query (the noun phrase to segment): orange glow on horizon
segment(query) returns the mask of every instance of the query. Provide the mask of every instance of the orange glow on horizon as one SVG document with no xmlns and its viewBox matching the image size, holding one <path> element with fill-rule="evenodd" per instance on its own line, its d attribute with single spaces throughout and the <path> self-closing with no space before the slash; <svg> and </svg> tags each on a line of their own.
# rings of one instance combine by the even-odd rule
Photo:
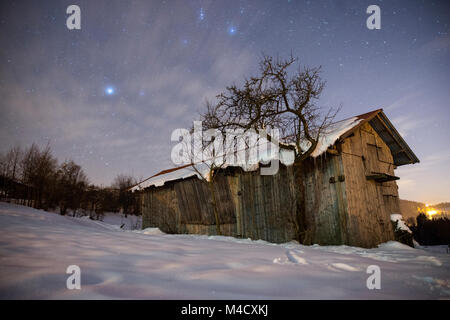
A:
<svg viewBox="0 0 450 320">
<path fill-rule="evenodd" d="M 425 204 L 425 208 L 422 208 L 418 207 L 417 210 L 420 213 L 422 213 L 426 215 L 430 220 L 434 218 L 432 217 L 436 215 L 444 214 L 444 211 L 441 211 L 434 208 L 429 204 Z"/>
<path fill-rule="evenodd" d="M 435 210 L 426 210 L 427 216 L 428 214 L 429 219 L 432 219 L 432 216 L 437 214 L 438 212 Z"/>
</svg>

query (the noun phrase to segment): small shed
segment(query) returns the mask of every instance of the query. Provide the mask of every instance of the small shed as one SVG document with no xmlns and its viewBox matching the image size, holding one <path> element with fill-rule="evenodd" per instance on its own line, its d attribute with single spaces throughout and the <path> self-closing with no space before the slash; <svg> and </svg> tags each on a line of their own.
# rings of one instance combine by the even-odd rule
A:
<svg viewBox="0 0 450 320">
<path fill-rule="evenodd" d="M 370 112 L 334 123 L 321 138 L 315 152 L 305 161 L 303 178 L 305 217 L 311 242 L 323 245 L 342 244 L 364 247 L 371 247 L 394 238 L 390 218 L 391 214 L 400 212 L 397 181 L 394 171 L 398 166 L 420 162 L 381 109 Z M 250 170 L 239 167 L 227 167 L 220 170 L 215 181 L 215 196 L 222 235 L 264 240 L 279 243 L 295 240 L 296 230 L 294 203 L 294 177 L 292 164 L 282 162 L 276 175 L 260 175 L 262 164 Z M 162 171 L 147 179 L 132 188 L 138 195 L 143 217 L 143 227 L 157 227 L 167 233 L 188 233 L 214 235 L 217 230 L 210 189 L 205 181 L 199 178 L 189 164 L 179 167 Z"/>
</svg>

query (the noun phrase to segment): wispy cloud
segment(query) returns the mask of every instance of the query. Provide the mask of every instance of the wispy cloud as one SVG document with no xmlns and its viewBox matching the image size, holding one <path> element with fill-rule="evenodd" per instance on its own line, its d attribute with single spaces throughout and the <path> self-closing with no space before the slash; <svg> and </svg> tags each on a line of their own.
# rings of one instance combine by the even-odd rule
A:
<svg viewBox="0 0 450 320">
<path fill-rule="evenodd" d="M 441 35 L 436 37 L 422 46 L 417 50 L 417 54 L 420 56 L 431 56 L 444 55 L 449 53 L 450 51 L 450 34 L 445 34 L 447 35 Z"/>
<path fill-rule="evenodd" d="M 68 33 L 58 42 L 27 41 L 26 50 L 16 49 L 11 74 L 16 75 L 0 86 L 1 106 L 0 133 L 5 142 L 1 147 L 1 152 L 15 142 L 27 145 L 34 141 L 42 144 L 50 141 L 59 159 L 71 158 L 83 165 L 92 180 L 106 184 L 118 173 L 131 167 L 142 175 L 151 175 L 156 171 L 170 166 L 171 131 L 179 127 L 188 127 L 203 107 L 206 99 L 213 99 L 222 89 L 254 67 L 252 53 L 244 46 L 239 46 L 224 34 L 223 41 L 210 41 L 218 36 L 207 29 L 199 31 L 208 45 L 195 52 L 177 42 L 178 32 L 176 28 L 190 23 L 184 4 L 179 6 L 152 6 L 160 15 L 150 11 L 147 2 L 134 2 L 126 7 L 119 24 L 115 20 L 115 8 L 105 16 L 103 12 L 89 5 L 84 5 L 84 28 L 91 28 L 92 21 L 102 21 L 95 26 L 102 41 L 91 41 L 90 45 L 69 49 L 73 41 L 90 41 L 87 37 L 70 39 L 73 34 Z M 105 96 L 103 90 L 107 84 L 116 86 L 117 95 Z M 147 29 L 144 42 L 133 30 Z M 182 17 L 180 21 L 166 19 L 173 15 Z"/>
<path fill-rule="evenodd" d="M 388 111 L 393 111 L 400 108 L 406 109 L 409 105 L 414 102 L 414 99 L 418 97 L 421 93 L 416 91 L 405 95 L 392 102 L 391 104 L 387 105 L 384 109 Z"/>
<path fill-rule="evenodd" d="M 392 121 L 395 126 L 399 132 L 403 137 L 405 137 L 409 135 L 413 132 L 418 130 L 418 129 L 426 127 L 430 122 L 431 124 L 431 119 L 417 119 L 417 117 L 410 114 L 403 114 L 392 119 Z"/>
</svg>

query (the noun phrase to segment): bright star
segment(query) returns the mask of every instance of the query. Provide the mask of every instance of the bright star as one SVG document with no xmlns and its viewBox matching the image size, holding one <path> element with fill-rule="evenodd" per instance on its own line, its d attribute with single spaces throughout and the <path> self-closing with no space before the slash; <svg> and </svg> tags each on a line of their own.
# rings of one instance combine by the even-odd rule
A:
<svg viewBox="0 0 450 320">
<path fill-rule="evenodd" d="M 228 29 L 228 33 L 231 35 L 233 35 L 237 32 L 237 28 L 233 26 L 230 26 Z"/>
<path fill-rule="evenodd" d="M 200 20 L 204 20 L 205 16 L 205 14 L 203 8 L 200 8 L 199 19 Z"/>
<path fill-rule="evenodd" d="M 115 93 L 115 89 L 112 87 L 110 86 L 105 89 L 105 93 L 108 95 L 113 95 Z"/>
</svg>

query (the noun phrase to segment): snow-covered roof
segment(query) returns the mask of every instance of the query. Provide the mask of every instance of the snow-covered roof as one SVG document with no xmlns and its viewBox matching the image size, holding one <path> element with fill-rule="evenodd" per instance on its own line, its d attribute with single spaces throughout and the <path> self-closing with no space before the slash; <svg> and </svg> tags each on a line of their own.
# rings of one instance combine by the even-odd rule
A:
<svg viewBox="0 0 450 320">
<path fill-rule="evenodd" d="M 324 132 L 320 135 L 316 149 L 312 152 L 311 157 L 317 157 L 325 153 L 328 148 L 336 143 L 337 139 L 343 139 L 347 137 L 355 130 L 364 123 L 371 121 L 370 123 L 393 152 L 399 147 L 408 157 L 407 160 L 401 159 L 394 164 L 399 165 L 410 163 L 414 163 L 419 161 L 383 113 L 381 108 L 373 111 L 333 123 L 326 128 Z M 178 180 L 196 176 L 203 179 L 209 179 L 210 166 L 204 163 L 197 163 L 196 165 L 190 164 L 162 171 L 142 181 L 129 189 L 133 191 L 141 190 L 151 186 L 163 186 L 166 182 Z M 292 151 L 280 148 L 278 154 L 274 153 L 270 147 L 260 149 L 262 145 L 268 145 L 266 140 L 265 144 L 258 143 L 259 151 L 254 159 L 238 165 L 234 164 L 232 166 L 238 166 L 247 171 L 256 171 L 259 167 L 260 163 L 266 164 L 271 160 L 279 159 L 281 163 L 288 166 L 293 164 L 294 160 L 294 152 Z M 381 116 L 381 120 L 384 124 L 391 134 L 389 137 L 383 129 L 378 128 L 379 125 L 377 121 L 372 125 L 373 120 L 377 115 Z M 301 145 L 302 150 L 307 150 L 311 143 L 307 141 Z M 230 165 L 225 164 L 219 167 L 224 168 Z M 394 163 L 396 159 L 394 156 Z"/>
<path fill-rule="evenodd" d="M 189 164 L 174 168 L 162 171 L 150 177 L 131 188 L 131 191 L 141 190 L 151 186 L 157 187 L 162 186 L 167 182 L 184 179 L 195 176 L 201 179 L 209 180 L 209 177 L 211 169 L 211 164 L 201 162 L 196 164 Z M 228 164 L 225 162 L 219 166 L 222 169 L 232 166 L 236 166 L 240 167 L 245 171 L 254 171 L 258 169 L 260 164 L 266 164 L 275 158 L 283 164 L 287 166 L 293 164 L 294 160 L 294 155 L 293 151 L 282 149 L 280 149 L 278 155 L 272 155 L 270 148 L 265 149 L 261 148 L 254 159 L 251 160 L 247 158 L 246 162 L 238 164 Z"/>
<path fill-rule="evenodd" d="M 317 145 L 315 149 L 310 156 L 317 157 L 324 153 L 331 146 L 345 133 L 359 124 L 363 119 L 356 117 L 352 117 L 347 119 L 346 119 L 330 124 L 320 136 L 319 134 L 319 140 Z M 307 150 L 311 144 L 308 140 L 301 146 L 303 150 Z"/>
</svg>

